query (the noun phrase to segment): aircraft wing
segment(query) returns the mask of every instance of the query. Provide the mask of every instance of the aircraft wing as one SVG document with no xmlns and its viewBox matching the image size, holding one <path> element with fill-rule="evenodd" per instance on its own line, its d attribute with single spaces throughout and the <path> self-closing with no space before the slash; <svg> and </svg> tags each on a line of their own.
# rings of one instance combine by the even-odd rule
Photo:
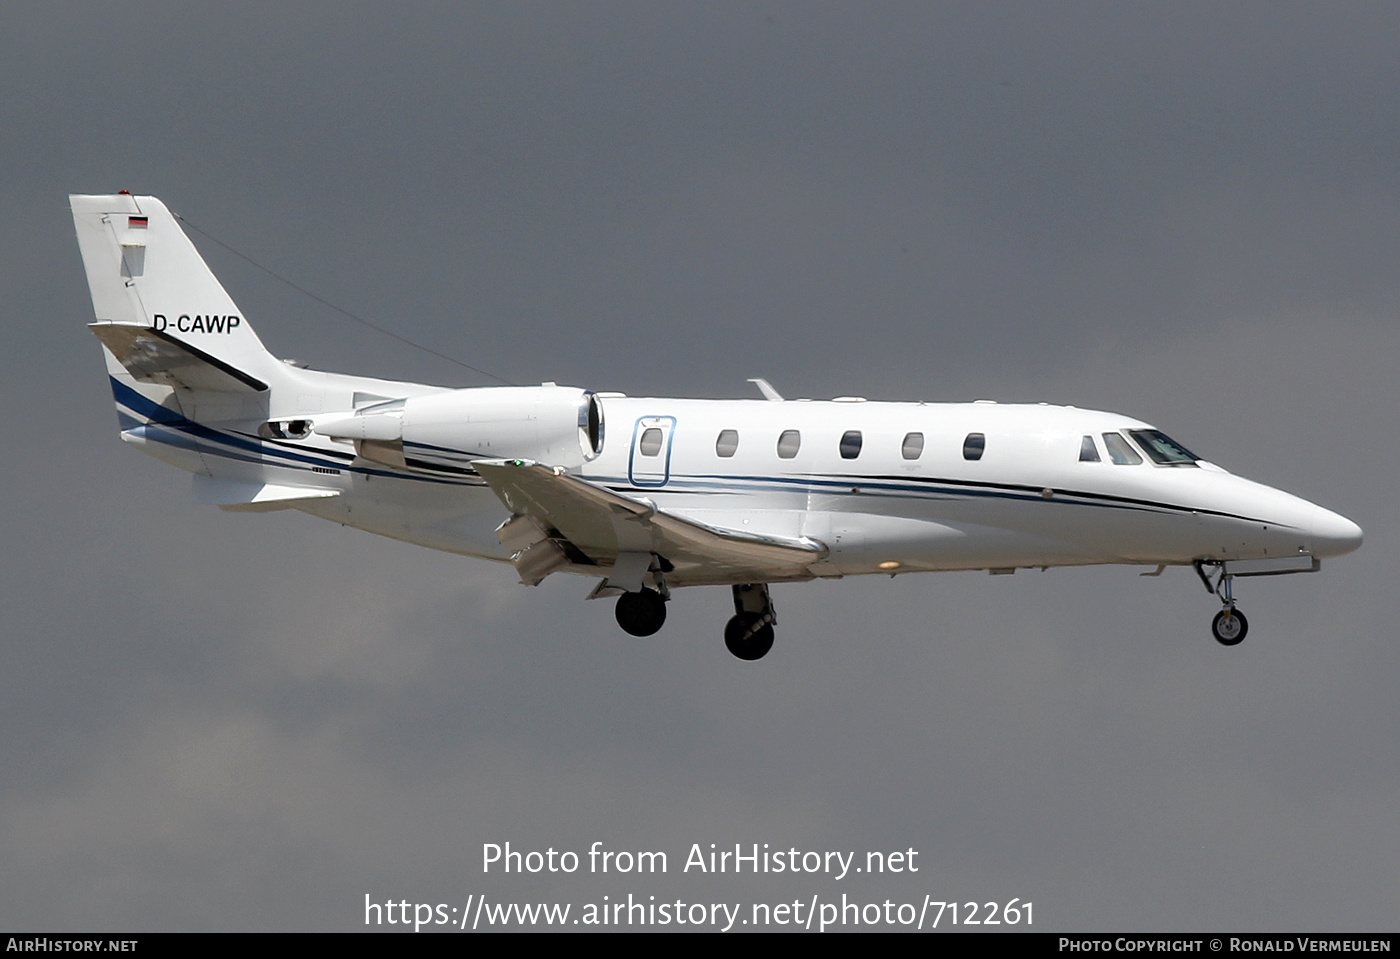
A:
<svg viewBox="0 0 1400 959">
<path fill-rule="evenodd" d="M 811 578 L 806 567 L 828 555 L 825 545 L 813 539 L 769 535 L 708 525 L 660 509 L 651 500 L 629 497 L 559 469 L 523 460 L 477 460 L 472 465 L 514 516 L 498 531 L 524 581 L 533 585 L 553 570 L 572 562 L 602 566 L 631 566 L 628 557 L 657 555 L 673 568 L 666 571 L 667 582 L 684 583 L 766 582 L 775 580 Z"/>
<path fill-rule="evenodd" d="M 128 372 L 138 381 L 210 392 L 265 392 L 267 385 L 243 372 L 164 332 L 145 326 L 96 321 L 88 326 Z"/>
</svg>

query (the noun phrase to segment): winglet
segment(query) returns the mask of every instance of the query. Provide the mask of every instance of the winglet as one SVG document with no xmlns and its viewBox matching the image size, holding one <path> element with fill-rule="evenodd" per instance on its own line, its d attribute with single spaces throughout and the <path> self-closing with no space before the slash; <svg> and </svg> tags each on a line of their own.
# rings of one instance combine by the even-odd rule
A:
<svg viewBox="0 0 1400 959">
<path fill-rule="evenodd" d="M 776 390 L 766 379 L 760 378 L 750 378 L 746 381 L 755 384 L 766 399 L 771 402 L 783 402 L 784 398 Z"/>
</svg>

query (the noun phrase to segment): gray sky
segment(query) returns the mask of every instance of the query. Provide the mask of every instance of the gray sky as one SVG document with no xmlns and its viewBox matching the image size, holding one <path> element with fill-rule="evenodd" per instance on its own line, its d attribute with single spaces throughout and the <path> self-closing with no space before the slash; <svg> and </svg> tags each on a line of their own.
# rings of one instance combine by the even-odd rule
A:
<svg viewBox="0 0 1400 959">
<path fill-rule="evenodd" d="M 0 43 L 0 159 L 18 204 L 0 240 L 10 339 L 0 382 L 15 423 L 3 474 L 0 714 L 0 924 L 13 930 L 362 929 L 363 897 L 456 904 L 473 895 L 582 903 L 609 896 L 776 902 L 795 898 L 1032 900 L 1037 930 L 1391 930 L 1400 893 L 1396 676 L 1394 364 L 1400 353 L 1400 10 L 1385 4 L 977 4 L 123 5 L 44 3 L 9 9 Z M 156 194 L 204 230 L 359 314 L 516 383 L 549 380 L 640 395 L 745 396 L 763 375 L 788 396 L 1048 400 L 1144 417 L 1228 469 L 1305 496 L 1362 524 L 1366 546 L 1313 575 L 1241 583 L 1251 635 L 1229 651 L 1209 639 L 1214 603 L 1188 570 L 1142 580 L 1132 568 L 935 576 L 777 586 L 778 644 L 761 664 L 743 665 L 723 651 L 727 590 L 681 591 L 657 638 L 626 637 L 583 580 L 554 577 L 530 591 L 507 568 L 435 553 L 291 514 L 238 517 L 188 503 L 187 478 L 119 443 L 65 195 L 123 189 Z M 195 237 L 272 351 L 330 369 L 465 386 L 487 381 L 354 325 Z M 918 849 L 918 876 L 851 879 L 680 875 L 694 842 L 822 850 Z M 482 843 L 668 851 L 667 877 L 483 877 Z"/>
</svg>

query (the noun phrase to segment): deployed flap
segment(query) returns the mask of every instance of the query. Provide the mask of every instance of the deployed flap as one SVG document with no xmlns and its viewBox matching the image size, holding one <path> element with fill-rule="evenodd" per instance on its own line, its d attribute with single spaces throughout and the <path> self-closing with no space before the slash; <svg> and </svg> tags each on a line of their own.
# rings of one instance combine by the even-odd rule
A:
<svg viewBox="0 0 1400 959">
<path fill-rule="evenodd" d="M 262 392 L 268 389 L 267 385 L 251 376 L 162 331 L 143 326 L 98 321 L 88 326 L 128 372 L 138 381 L 209 392 Z"/>
<path fill-rule="evenodd" d="M 621 553 L 655 553 L 677 567 L 700 567 L 773 573 L 775 578 L 784 578 L 827 555 L 827 548 L 817 540 L 766 535 L 702 524 L 661 510 L 653 502 L 625 496 L 555 468 L 520 460 L 477 460 L 473 465 L 511 512 L 528 516 L 558 534 L 596 563 L 611 565 Z"/>
<path fill-rule="evenodd" d="M 261 512 L 295 507 L 299 502 L 338 496 L 340 491 L 335 489 L 295 487 L 257 482 L 208 477 L 196 474 L 193 478 L 194 501 L 203 505 L 217 505 L 226 510 L 235 511 Z"/>
</svg>

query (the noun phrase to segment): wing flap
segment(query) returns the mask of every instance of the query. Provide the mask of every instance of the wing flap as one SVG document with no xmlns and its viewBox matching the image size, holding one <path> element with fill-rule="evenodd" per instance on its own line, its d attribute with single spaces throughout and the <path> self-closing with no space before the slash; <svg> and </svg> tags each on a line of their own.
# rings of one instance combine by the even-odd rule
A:
<svg viewBox="0 0 1400 959">
<path fill-rule="evenodd" d="M 502 501 L 515 515 L 527 516 L 549 534 L 554 533 L 599 565 L 612 565 L 621 553 L 650 553 L 665 558 L 684 580 L 687 569 L 705 571 L 720 579 L 751 573 L 755 581 L 799 576 L 804 568 L 828 555 L 824 544 L 806 537 L 786 537 L 713 526 L 667 512 L 648 499 L 632 498 L 561 470 L 522 460 L 477 460 L 473 466 Z"/>
</svg>

